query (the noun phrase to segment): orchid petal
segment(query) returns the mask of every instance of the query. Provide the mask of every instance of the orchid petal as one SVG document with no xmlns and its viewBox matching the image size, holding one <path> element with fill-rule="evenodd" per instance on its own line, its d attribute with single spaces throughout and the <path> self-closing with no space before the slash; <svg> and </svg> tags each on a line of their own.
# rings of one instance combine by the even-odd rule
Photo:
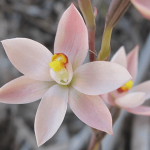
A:
<svg viewBox="0 0 150 150">
<path fill-rule="evenodd" d="M 126 69 L 120 65 L 116 63 L 103 61 L 94 61 L 96 62 L 91 62 L 83 65 L 76 69 L 74 73 L 73 78 L 71 83 L 74 88 L 82 93 L 89 95 L 99 95 L 107 93 L 112 91 L 120 87 L 132 78 Z"/>
<path fill-rule="evenodd" d="M 150 1 L 148 0 L 131 0 L 131 1 L 133 4 L 139 11 L 142 15 L 144 18 L 145 16 L 145 18 L 150 20 Z"/>
<path fill-rule="evenodd" d="M 70 107 L 77 117 L 89 126 L 97 129 L 100 130 L 104 131 L 112 135 L 112 120 L 111 115 L 107 107 L 103 101 L 99 96 L 91 96 L 83 94 L 74 89 L 75 88 L 70 87 L 69 92 L 69 103 Z"/>
<path fill-rule="evenodd" d="M 112 96 L 111 93 L 107 93 L 109 94 L 104 94 L 100 95 L 100 96 L 104 101 L 110 105 L 115 106 L 116 105 Z"/>
<path fill-rule="evenodd" d="M 124 109 L 127 111 L 134 114 L 141 115 L 150 116 L 150 107 L 144 106 L 140 106 L 130 109 Z"/>
<path fill-rule="evenodd" d="M 63 53 L 68 56 L 69 60 L 71 61 L 73 70 L 74 70 L 83 63 L 88 51 L 88 34 L 86 26 L 80 14 L 73 4 L 71 4 L 71 5 L 64 13 L 61 18 L 59 23 L 55 40 L 54 49 L 54 53 Z"/>
<path fill-rule="evenodd" d="M 48 140 L 55 134 L 62 123 L 63 120 L 67 109 L 68 94 L 68 90 L 67 86 L 61 86 L 58 84 L 53 86 L 46 92 L 46 93 L 41 101 L 39 106 L 37 112 L 35 120 L 35 132 L 38 146 L 40 146 L 46 142 Z"/>
<path fill-rule="evenodd" d="M 146 81 L 134 87 L 129 91 L 130 93 L 135 92 L 144 92 L 145 94 L 145 100 L 150 99 L 150 80 L 148 81 Z"/>
<path fill-rule="evenodd" d="M 133 92 L 135 93 L 131 93 L 124 96 L 115 100 L 116 105 L 117 105 L 124 108 L 132 108 L 136 107 L 140 105 L 144 102 L 145 98 L 145 93 L 141 92 Z"/>
<path fill-rule="evenodd" d="M 23 76 L 21 77 L 20 77 L 11 81 L 0 88 L 0 102 L 4 103 L 15 104 L 20 104 L 29 103 L 37 100 L 41 98 L 51 86 L 53 86 L 55 82 L 47 82 L 37 81 L 24 76 Z"/>
<path fill-rule="evenodd" d="M 111 62 L 114 62 L 119 64 L 126 68 L 127 68 L 127 60 L 126 55 L 125 48 L 122 46 L 114 55 L 111 60 Z"/>
<path fill-rule="evenodd" d="M 134 82 L 137 74 L 138 64 L 138 52 L 139 48 L 137 45 L 127 56 L 127 69 L 133 78 L 133 82 Z"/>
<path fill-rule="evenodd" d="M 51 60 L 52 56 L 51 52 L 45 47 L 41 44 L 35 41 L 29 39 L 23 38 L 13 38 L 15 39 L 11 39 L 3 40 L 2 43 L 3 45 L 7 55 L 11 62 L 20 72 L 24 74 L 30 78 L 37 80 L 44 81 L 48 81 L 52 80 L 49 73 L 49 65 L 48 65 Z"/>
</svg>

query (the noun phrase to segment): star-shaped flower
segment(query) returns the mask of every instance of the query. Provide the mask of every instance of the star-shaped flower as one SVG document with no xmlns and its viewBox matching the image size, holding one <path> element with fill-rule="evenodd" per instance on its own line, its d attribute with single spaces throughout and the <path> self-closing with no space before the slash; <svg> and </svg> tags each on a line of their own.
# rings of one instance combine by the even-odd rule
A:
<svg viewBox="0 0 150 150">
<path fill-rule="evenodd" d="M 142 83 L 134 87 L 133 86 L 137 74 L 138 56 L 138 46 L 136 46 L 126 57 L 126 55 L 124 47 L 121 47 L 113 57 L 111 60 L 111 62 L 115 62 L 125 67 L 129 72 L 132 75 L 133 79 L 129 81 L 121 87 L 118 89 L 110 93 L 101 95 L 102 98 L 109 104 L 113 106 L 117 106 L 122 108 L 129 112 L 133 113 L 134 114 L 150 116 L 150 107 L 145 106 L 141 106 L 144 102 L 146 100 L 150 98 L 150 80 Z"/>
<path fill-rule="evenodd" d="M 11 62 L 24 76 L 18 78 L 4 85 L 0 90 L 0 102 L 12 104 L 20 104 L 33 102 L 41 98 L 42 99 L 38 108 L 35 120 L 35 130 L 38 147 L 44 143 L 54 135 L 60 126 L 64 118 L 67 108 L 67 103 L 78 118 L 88 125 L 99 130 L 112 134 L 112 120 L 111 115 L 107 107 L 103 101 L 98 95 L 112 91 L 118 88 L 132 78 L 125 68 L 115 63 L 98 61 L 93 62 L 82 65 L 88 51 L 88 34 L 86 26 L 81 16 L 73 4 L 64 12 L 59 23 L 54 46 L 54 55 L 45 47 L 39 43 L 29 39 L 21 38 L 10 39 L 2 41 L 5 50 Z"/>
</svg>

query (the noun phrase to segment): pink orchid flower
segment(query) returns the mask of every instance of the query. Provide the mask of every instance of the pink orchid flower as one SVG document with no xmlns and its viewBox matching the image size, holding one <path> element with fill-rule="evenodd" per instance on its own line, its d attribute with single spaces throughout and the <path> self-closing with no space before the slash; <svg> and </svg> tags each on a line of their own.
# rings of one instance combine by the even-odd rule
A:
<svg viewBox="0 0 150 150">
<path fill-rule="evenodd" d="M 133 77 L 133 80 L 128 81 L 127 83 L 118 89 L 110 93 L 101 95 L 101 98 L 106 101 L 109 105 L 120 107 L 131 113 L 135 114 L 142 115 L 150 116 L 150 107 L 144 106 L 139 106 L 144 103 L 144 101 L 150 98 L 150 80 L 140 84 L 132 88 L 133 85 L 137 74 L 138 55 L 138 46 L 136 46 L 126 57 L 126 55 L 124 47 L 121 47 L 116 53 L 111 60 L 111 62 L 115 62 L 125 67 Z"/>
<path fill-rule="evenodd" d="M 143 17 L 145 17 L 145 18 L 150 20 L 150 0 L 131 0 L 131 1 L 135 7 L 136 7 Z"/>
<path fill-rule="evenodd" d="M 42 98 L 35 118 L 35 131 L 38 147 L 44 143 L 54 135 L 60 126 L 64 118 L 67 108 L 67 103 L 78 118 L 88 125 L 99 130 L 112 134 L 112 120 L 111 115 L 107 107 L 103 101 L 98 95 L 110 92 L 120 87 L 132 78 L 125 68 L 115 63 L 98 61 L 93 62 L 82 65 L 88 51 L 88 34 L 86 26 L 81 16 L 73 4 L 64 12 L 59 23 L 54 46 L 54 55 L 45 47 L 39 43 L 29 39 L 21 38 L 10 39 L 2 41 L 5 50 L 8 57 L 12 63 L 24 76 L 15 79 L 3 86 L 0 90 L 0 102 L 12 104 L 18 104 L 29 103 Z"/>
</svg>

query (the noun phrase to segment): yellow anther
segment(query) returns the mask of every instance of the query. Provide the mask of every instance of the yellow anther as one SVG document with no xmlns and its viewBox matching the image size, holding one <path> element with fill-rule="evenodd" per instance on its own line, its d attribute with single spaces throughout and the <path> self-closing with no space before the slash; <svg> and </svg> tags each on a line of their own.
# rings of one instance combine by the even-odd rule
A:
<svg viewBox="0 0 150 150">
<path fill-rule="evenodd" d="M 118 89 L 118 92 L 122 92 L 120 93 L 127 91 L 131 89 L 133 85 L 133 81 L 131 80 L 129 81 L 123 85 L 123 86 Z"/>
<path fill-rule="evenodd" d="M 49 64 L 50 68 L 52 68 L 54 72 L 58 73 L 59 72 L 66 67 L 67 62 L 68 64 L 68 59 L 66 55 L 61 53 L 57 53 L 53 55 L 52 60 Z"/>
</svg>

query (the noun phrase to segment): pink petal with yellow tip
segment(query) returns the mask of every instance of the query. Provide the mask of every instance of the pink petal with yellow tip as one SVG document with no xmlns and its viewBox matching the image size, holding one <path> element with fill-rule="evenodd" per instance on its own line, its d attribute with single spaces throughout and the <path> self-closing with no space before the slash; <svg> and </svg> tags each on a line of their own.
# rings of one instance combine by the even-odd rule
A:
<svg viewBox="0 0 150 150">
<path fill-rule="evenodd" d="M 145 94 L 145 100 L 150 99 L 150 80 L 148 81 L 146 81 L 134 87 L 129 91 L 130 93 L 135 92 L 144 92 Z"/>
<path fill-rule="evenodd" d="M 30 78 L 37 80 L 44 81 L 50 81 L 53 79 L 50 77 L 49 70 L 49 65 L 48 65 L 51 60 L 52 56 L 51 52 L 45 47 L 41 44 L 37 42 L 30 39 L 22 38 L 13 38 L 15 39 L 11 39 L 3 40 L 2 43 L 3 45 L 7 55 L 12 64 L 22 73 Z"/>
<path fill-rule="evenodd" d="M 127 60 L 126 55 L 125 48 L 122 46 L 114 55 L 111 60 L 111 62 L 114 62 L 119 64 L 126 68 L 127 68 Z"/>
<path fill-rule="evenodd" d="M 133 4 L 137 9 L 143 16 L 144 18 L 145 16 L 145 18 L 150 20 L 150 1 L 148 0 L 131 0 L 131 1 Z"/>
<path fill-rule="evenodd" d="M 131 93 L 124 96 L 115 100 L 116 105 L 117 105 L 124 108 L 132 108 L 136 107 L 140 105 L 144 102 L 145 98 L 145 93 L 141 92 L 133 92 L 135 93 Z"/>
<path fill-rule="evenodd" d="M 141 115 L 150 116 L 150 107 L 144 106 L 139 106 L 134 108 L 128 109 L 124 109 L 127 111 L 134 114 Z"/>
<path fill-rule="evenodd" d="M 41 102 L 38 108 L 35 120 L 35 130 L 36 138 L 38 146 L 40 146 L 46 142 L 48 140 L 56 133 L 62 122 L 64 118 L 67 108 L 68 94 L 68 90 L 67 86 L 62 86 L 57 84 L 57 85 L 52 86 L 46 93 L 41 101 Z"/>
<path fill-rule="evenodd" d="M 70 87 L 69 92 L 69 103 L 70 107 L 77 117 L 89 126 L 97 129 L 100 130 L 104 131 L 112 135 L 112 120 L 111 115 L 107 107 L 103 101 L 99 96 L 91 96 L 83 94 L 74 89 L 75 88 Z"/>
<path fill-rule="evenodd" d="M 127 56 L 127 69 L 131 75 L 133 79 L 132 79 L 134 83 L 137 74 L 138 64 L 138 56 L 139 46 L 136 46 Z"/>
<path fill-rule="evenodd" d="M 74 88 L 82 93 L 89 95 L 99 95 L 113 91 L 120 87 L 132 78 L 126 69 L 120 65 L 116 63 L 103 61 L 95 61 L 97 62 L 93 62 L 85 64 L 76 69 L 74 73 L 73 78 L 71 83 Z"/>
<path fill-rule="evenodd" d="M 86 26 L 82 17 L 78 11 L 72 3 L 71 5 L 64 13 L 61 18 L 59 23 L 55 40 L 54 49 L 54 53 L 63 53 L 68 56 L 68 57 L 72 64 L 74 70 L 83 63 L 88 51 L 88 34 Z"/>
<path fill-rule="evenodd" d="M 51 82 L 37 81 L 24 76 L 23 76 L 9 82 L 2 87 L 0 89 L 0 102 L 4 103 L 15 104 L 20 104 L 29 103 L 37 100 L 41 98 L 46 92 L 49 88 L 55 84 L 54 82 Z"/>
</svg>

